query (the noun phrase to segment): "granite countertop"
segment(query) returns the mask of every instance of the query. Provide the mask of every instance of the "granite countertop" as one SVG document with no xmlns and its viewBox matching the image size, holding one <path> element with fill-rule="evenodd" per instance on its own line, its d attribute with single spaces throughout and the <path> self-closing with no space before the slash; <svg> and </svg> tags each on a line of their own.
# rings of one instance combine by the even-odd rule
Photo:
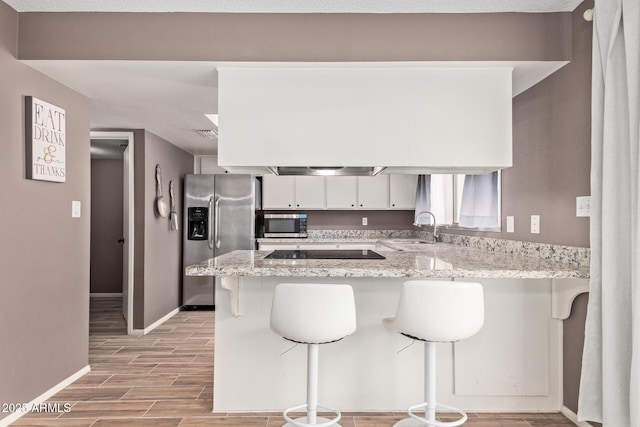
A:
<svg viewBox="0 0 640 427">
<path fill-rule="evenodd" d="M 375 237 L 364 238 L 342 237 L 328 239 L 320 237 L 308 237 L 306 238 L 259 238 L 255 240 L 260 243 L 267 243 L 265 244 L 274 243 L 300 244 L 311 243 L 377 243 L 387 239 L 373 238 Z"/>
<path fill-rule="evenodd" d="M 589 267 L 576 263 L 566 262 L 537 256 L 498 252 L 447 243 L 424 244 L 376 239 L 379 243 L 390 244 L 399 251 L 380 251 L 387 258 L 383 260 L 282 260 L 263 259 L 272 251 L 238 250 L 186 268 L 187 275 L 200 276 L 265 276 L 288 277 L 371 277 L 444 278 L 533 278 L 538 279 L 589 278 Z M 356 240 L 365 243 L 360 238 Z"/>
</svg>

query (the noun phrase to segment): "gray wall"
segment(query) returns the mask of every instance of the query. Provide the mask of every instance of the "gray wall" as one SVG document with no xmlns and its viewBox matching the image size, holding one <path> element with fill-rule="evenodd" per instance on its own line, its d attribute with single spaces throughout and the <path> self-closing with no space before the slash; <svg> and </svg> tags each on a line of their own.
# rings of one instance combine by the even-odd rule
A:
<svg viewBox="0 0 640 427">
<path fill-rule="evenodd" d="M 193 13 L 22 13 L 20 17 L 19 52 L 21 59 L 174 60 L 237 61 L 382 61 L 509 60 L 568 60 L 571 54 L 570 13 L 409 14 L 263 14 L 241 13 L 237 14 Z"/>
<path fill-rule="evenodd" d="M 0 402 L 29 402 L 88 364 L 90 191 L 89 104 L 87 99 L 17 61 L 15 57 L 18 31 L 18 14 L 4 2 L 0 2 L 0 120 L 2 156 L 0 199 L 3 203 L 0 218 L 0 332 Z M 24 95 L 34 96 L 66 109 L 67 139 L 66 147 L 67 173 L 66 183 L 52 183 L 25 179 Z M 82 201 L 82 218 L 71 218 L 71 200 Z M 0 419 L 6 417 L 8 413 L 0 413 Z"/>
<path fill-rule="evenodd" d="M 346 210 L 342 211 L 336 210 L 317 211 L 311 210 L 306 211 L 300 211 L 308 214 L 308 229 L 313 230 L 365 229 L 370 230 L 405 230 L 413 227 L 414 211 L 400 210 Z M 266 213 L 294 213 L 291 211 L 285 211 L 271 210 Z M 368 221 L 368 226 L 362 226 L 362 217 L 367 217 Z"/>
<path fill-rule="evenodd" d="M 193 173 L 194 159 L 192 155 L 149 132 L 145 132 L 145 188 L 144 195 L 145 205 L 144 304 L 144 326 L 147 327 L 168 313 L 181 305 L 182 270 L 182 229 L 183 183 L 185 174 Z M 179 219 L 180 231 L 170 230 L 169 218 L 161 218 L 153 207 L 156 197 L 155 164 L 161 164 L 163 181 L 163 196 L 169 201 L 169 183 L 172 179 L 175 183 L 176 209 Z"/>
<path fill-rule="evenodd" d="M 144 329 L 175 309 L 181 306 L 182 264 L 182 230 L 174 231 L 169 229 L 169 218 L 160 218 L 155 207 L 156 193 L 155 166 L 160 163 L 162 169 L 164 197 L 169 201 L 169 181 L 175 180 L 176 209 L 181 227 L 182 222 L 183 188 L 184 175 L 194 172 L 194 156 L 152 133 L 142 129 L 134 129 L 134 233 L 135 237 L 134 254 L 133 325 L 133 329 Z M 99 128 L 95 131 L 133 131 L 129 129 Z"/>
<path fill-rule="evenodd" d="M 90 293 L 121 293 L 123 289 L 123 245 L 117 242 L 123 235 L 123 159 L 91 159 L 91 241 L 90 264 Z"/>
<path fill-rule="evenodd" d="M 576 196 L 590 195 L 591 65 L 591 51 L 592 23 L 584 21 L 582 14 L 593 2 L 588 0 L 572 13 L 572 58 L 570 63 L 537 85 L 513 99 L 513 167 L 502 171 L 502 233 L 466 233 L 498 238 L 585 247 L 589 247 L 589 219 L 575 217 Z M 541 234 L 530 234 L 530 215 L 541 215 Z M 515 215 L 515 233 L 506 233 L 506 215 Z"/>
</svg>

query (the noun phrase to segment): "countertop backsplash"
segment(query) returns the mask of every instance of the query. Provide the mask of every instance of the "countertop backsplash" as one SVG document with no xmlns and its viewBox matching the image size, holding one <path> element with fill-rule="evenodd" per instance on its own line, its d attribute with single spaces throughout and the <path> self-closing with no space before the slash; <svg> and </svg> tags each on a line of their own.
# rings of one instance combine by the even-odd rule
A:
<svg viewBox="0 0 640 427">
<path fill-rule="evenodd" d="M 399 239 L 408 239 L 412 238 L 421 239 L 425 237 L 425 232 L 420 230 L 377 230 L 361 229 L 339 230 L 310 230 L 308 232 L 308 240 L 333 240 L 331 239 L 346 240 L 352 239 L 356 240 Z"/>
<path fill-rule="evenodd" d="M 492 238 L 460 235 L 441 233 L 442 241 L 451 244 L 471 247 L 483 250 L 490 251 L 536 257 L 570 264 L 574 264 L 581 267 L 588 267 L 590 260 L 590 248 L 559 245 Z"/>
<path fill-rule="evenodd" d="M 585 267 L 589 266 L 590 256 L 590 248 L 500 239 L 443 233 L 439 233 L 444 243 L 470 247 L 487 251 L 536 257 Z M 375 241 L 381 239 L 419 239 L 428 240 L 432 239 L 432 233 L 429 229 L 421 230 L 379 230 L 353 229 L 351 230 L 308 230 L 308 237 L 305 241 L 329 241 L 334 240 L 338 241 L 361 240 Z"/>
</svg>

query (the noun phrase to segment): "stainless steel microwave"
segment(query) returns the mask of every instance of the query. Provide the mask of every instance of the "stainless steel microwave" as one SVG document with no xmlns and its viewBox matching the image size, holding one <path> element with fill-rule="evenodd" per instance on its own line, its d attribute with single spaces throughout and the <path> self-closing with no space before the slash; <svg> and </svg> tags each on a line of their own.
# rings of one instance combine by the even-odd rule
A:
<svg viewBox="0 0 640 427">
<path fill-rule="evenodd" d="M 307 238 L 307 214 L 264 214 L 264 237 L 269 238 Z"/>
</svg>

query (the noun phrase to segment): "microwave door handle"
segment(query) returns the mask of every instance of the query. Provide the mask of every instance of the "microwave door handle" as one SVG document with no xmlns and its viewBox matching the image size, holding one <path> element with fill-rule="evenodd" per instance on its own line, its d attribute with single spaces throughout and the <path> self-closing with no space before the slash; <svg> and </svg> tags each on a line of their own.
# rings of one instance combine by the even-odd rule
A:
<svg viewBox="0 0 640 427">
<path fill-rule="evenodd" d="M 215 247 L 219 249 L 221 241 L 220 242 L 219 227 L 219 213 L 220 197 L 216 197 L 215 202 L 214 212 L 215 242 Z"/>
<path fill-rule="evenodd" d="M 208 224 L 208 245 L 211 250 L 213 250 L 213 233 L 211 225 L 211 216 L 212 210 L 213 198 L 210 198 L 208 204 L 209 219 Z"/>
</svg>

